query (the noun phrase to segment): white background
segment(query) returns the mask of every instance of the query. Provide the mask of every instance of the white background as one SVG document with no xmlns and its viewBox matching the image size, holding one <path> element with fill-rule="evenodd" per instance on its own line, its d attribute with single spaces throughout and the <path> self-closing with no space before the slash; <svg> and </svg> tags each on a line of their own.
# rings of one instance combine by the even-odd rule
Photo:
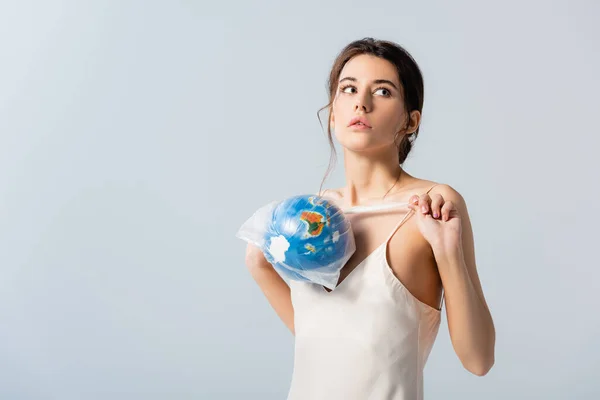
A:
<svg viewBox="0 0 600 400">
<path fill-rule="evenodd" d="M 96 1 L 1 1 L 0 6 L 0 399 L 285 399 L 292 374 L 293 337 L 277 317 L 244 266 L 244 243 L 233 236 L 240 225 L 262 204 L 294 194 L 315 192 L 327 167 L 329 148 L 315 112 L 327 103 L 326 80 L 335 55 L 350 41 L 368 36 L 396 41 L 414 55 L 425 76 L 425 99 L 422 129 L 404 168 L 417 177 L 450 184 L 466 198 L 474 229 L 479 273 L 497 328 L 496 366 L 483 378 L 466 372 L 451 347 L 445 317 L 425 371 L 426 399 L 600 399 L 598 218 L 599 77 L 600 5 L 594 1 L 472 1 L 290 2 Z M 344 185 L 340 162 L 326 186 Z"/>
</svg>

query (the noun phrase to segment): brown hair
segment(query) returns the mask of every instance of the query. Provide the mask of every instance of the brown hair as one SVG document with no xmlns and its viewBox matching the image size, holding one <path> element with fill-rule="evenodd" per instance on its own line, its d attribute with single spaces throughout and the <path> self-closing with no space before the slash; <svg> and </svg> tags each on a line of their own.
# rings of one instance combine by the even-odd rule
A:
<svg viewBox="0 0 600 400">
<path fill-rule="evenodd" d="M 389 41 L 379 40 L 368 37 L 350 43 L 339 53 L 334 62 L 330 73 L 327 85 L 329 99 L 329 103 L 316 113 L 322 128 L 322 123 L 319 114 L 324 109 L 329 109 L 328 138 L 331 149 L 331 154 L 328 168 L 320 188 L 319 193 L 337 158 L 331 131 L 331 122 L 332 106 L 335 96 L 341 71 L 347 62 L 354 57 L 363 54 L 367 54 L 382 58 L 392 63 L 396 68 L 401 86 L 402 93 L 404 98 L 405 110 L 408 115 L 415 110 L 422 112 L 424 97 L 424 87 L 422 74 L 416 62 L 406 49 L 395 43 Z M 410 152 L 419 132 L 419 126 L 416 131 L 403 137 L 398 147 L 399 164 L 402 165 Z M 407 127 L 411 119 L 407 118 Z"/>
</svg>

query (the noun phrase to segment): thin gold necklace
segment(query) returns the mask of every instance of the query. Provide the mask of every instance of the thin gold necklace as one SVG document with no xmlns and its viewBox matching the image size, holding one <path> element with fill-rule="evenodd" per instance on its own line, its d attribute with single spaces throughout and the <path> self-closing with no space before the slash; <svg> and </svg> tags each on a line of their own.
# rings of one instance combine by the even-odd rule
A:
<svg viewBox="0 0 600 400">
<path fill-rule="evenodd" d="M 400 169 L 398 176 L 396 179 L 396 180 L 392 186 L 388 190 L 384 195 L 382 198 L 382 200 L 385 199 L 385 198 L 394 187 L 395 187 L 399 180 L 402 173 L 402 169 Z"/>
</svg>

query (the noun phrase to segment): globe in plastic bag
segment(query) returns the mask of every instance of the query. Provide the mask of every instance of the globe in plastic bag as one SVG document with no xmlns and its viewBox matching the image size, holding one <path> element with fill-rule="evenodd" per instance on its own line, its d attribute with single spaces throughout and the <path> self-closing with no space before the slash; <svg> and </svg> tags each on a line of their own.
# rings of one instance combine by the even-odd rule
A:
<svg viewBox="0 0 600 400">
<path fill-rule="evenodd" d="M 356 250 L 353 232 L 349 221 L 341 210 L 332 202 L 323 197 L 312 195 L 299 195 L 277 202 L 272 202 L 258 210 L 240 229 L 236 236 L 258 246 L 263 252 L 266 258 L 283 278 L 316 283 L 333 290 L 338 282 L 340 271 Z"/>
</svg>

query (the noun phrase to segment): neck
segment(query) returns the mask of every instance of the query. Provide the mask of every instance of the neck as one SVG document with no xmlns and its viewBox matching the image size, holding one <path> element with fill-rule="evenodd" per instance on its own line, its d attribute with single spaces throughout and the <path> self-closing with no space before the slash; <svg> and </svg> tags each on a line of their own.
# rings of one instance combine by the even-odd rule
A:
<svg viewBox="0 0 600 400">
<path fill-rule="evenodd" d="M 367 155 L 344 150 L 344 159 L 346 186 L 344 189 L 344 197 L 348 206 L 355 206 L 374 199 L 381 199 L 402 185 L 403 177 L 407 175 L 402 169 L 398 163 L 397 155 L 384 155 L 375 157 L 371 154 Z"/>
</svg>

